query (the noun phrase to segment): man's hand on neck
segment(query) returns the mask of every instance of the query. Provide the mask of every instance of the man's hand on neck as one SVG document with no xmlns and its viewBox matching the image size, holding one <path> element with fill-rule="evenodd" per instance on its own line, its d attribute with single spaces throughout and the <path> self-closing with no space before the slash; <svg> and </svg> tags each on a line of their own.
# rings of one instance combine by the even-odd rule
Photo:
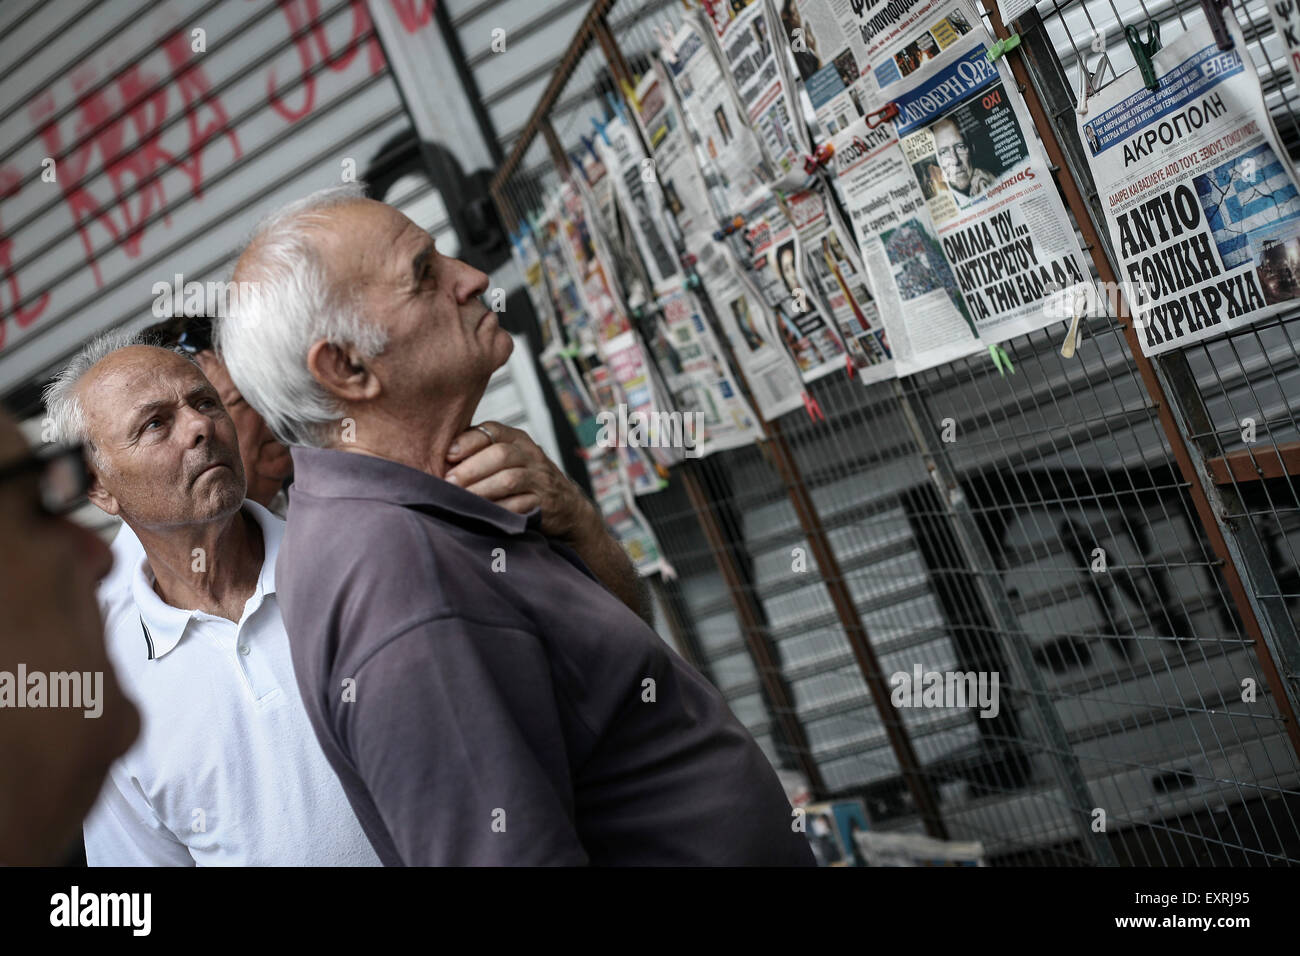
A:
<svg viewBox="0 0 1300 956">
<path fill-rule="evenodd" d="M 242 618 L 244 606 L 254 590 L 261 572 L 265 551 L 261 530 L 255 519 L 242 507 L 230 515 L 205 524 L 160 528 L 135 528 L 156 579 L 155 590 L 165 603 L 173 607 L 199 610 L 237 622 Z"/>
</svg>

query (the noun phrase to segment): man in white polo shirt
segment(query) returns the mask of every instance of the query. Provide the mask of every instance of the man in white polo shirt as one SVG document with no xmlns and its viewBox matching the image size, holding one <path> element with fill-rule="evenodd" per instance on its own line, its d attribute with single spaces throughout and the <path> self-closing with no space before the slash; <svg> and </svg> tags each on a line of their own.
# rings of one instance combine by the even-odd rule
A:
<svg viewBox="0 0 1300 956">
<path fill-rule="evenodd" d="M 120 516 L 142 544 L 146 558 L 131 569 L 130 600 L 113 603 L 105 623 L 108 648 L 125 690 L 142 712 L 140 741 L 114 766 L 84 829 L 89 865 L 376 865 L 378 861 L 308 723 L 297 687 L 275 592 L 275 565 L 284 523 L 255 502 L 245 501 L 245 479 L 234 426 L 215 389 L 195 364 L 178 354 L 110 334 L 88 345 L 56 378 L 45 398 L 58 439 L 85 441 L 93 477 L 90 499 L 107 514 Z"/>
<path fill-rule="evenodd" d="M 246 481 L 246 497 L 266 508 L 278 517 L 285 518 L 288 500 L 284 484 L 293 472 L 289 449 L 276 440 L 263 419 L 242 397 L 212 345 L 213 320 L 205 315 L 186 320 L 178 333 L 174 321 L 151 327 L 141 334 L 141 341 L 177 349 L 190 355 L 215 388 L 235 427 Z M 128 525 L 121 524 L 111 543 L 113 568 L 96 589 L 103 617 L 108 620 L 121 602 L 133 602 L 131 580 L 135 567 L 144 557 L 143 547 Z"/>
</svg>

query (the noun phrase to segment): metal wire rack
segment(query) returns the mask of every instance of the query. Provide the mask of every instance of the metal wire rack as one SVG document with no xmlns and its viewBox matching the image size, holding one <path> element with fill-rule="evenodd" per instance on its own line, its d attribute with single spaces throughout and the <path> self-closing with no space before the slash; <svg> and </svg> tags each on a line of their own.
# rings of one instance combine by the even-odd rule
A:
<svg viewBox="0 0 1300 956">
<path fill-rule="evenodd" d="M 1297 316 L 1284 316 L 1157 360 L 1143 359 L 1126 324 L 1105 315 L 1085 320 L 1083 345 L 1071 360 L 1059 355 L 1061 329 L 1048 328 L 1005 344 L 1017 372 L 1004 378 L 983 355 L 868 387 L 841 375 L 811 385 L 825 422 L 794 411 L 768 424 L 765 441 L 676 466 L 666 490 L 637 499 L 679 577 L 654 584 L 664 635 L 716 685 L 777 766 L 803 773 L 817 798 L 862 797 L 874 827 L 982 842 L 993 864 L 1272 865 L 1300 862 L 1300 768 L 1293 708 L 1300 693 L 1300 642 L 1296 641 L 1300 531 Z M 640 74 L 657 47 L 654 28 L 681 22 L 681 4 L 596 1 L 493 187 L 503 214 L 512 224 L 558 187 L 566 160 L 623 77 Z M 1084 243 L 1103 277 L 1111 268 L 1098 205 L 1072 119 L 1081 44 L 1098 31 L 1123 72 L 1122 25 L 1148 17 L 1201 30 L 1205 21 L 1195 1 L 1047 0 L 1016 22 L 1023 43 L 1013 65 Z M 888 676 L 920 664 L 927 670 L 998 671 L 1003 702 L 999 713 L 895 708 L 888 699 Z M 1300 150 L 1300 114 L 1262 2 L 1236 6 L 1285 144 Z M 1255 442 L 1242 440 L 1245 418 L 1254 419 Z M 1253 703 L 1242 700 L 1247 679 L 1260 689 Z M 1097 547 L 1107 555 L 1106 573 L 1094 570 Z M 1008 33 L 995 14 L 987 17 L 996 36 Z M 791 558 L 800 551 L 812 557 L 802 572 Z"/>
</svg>

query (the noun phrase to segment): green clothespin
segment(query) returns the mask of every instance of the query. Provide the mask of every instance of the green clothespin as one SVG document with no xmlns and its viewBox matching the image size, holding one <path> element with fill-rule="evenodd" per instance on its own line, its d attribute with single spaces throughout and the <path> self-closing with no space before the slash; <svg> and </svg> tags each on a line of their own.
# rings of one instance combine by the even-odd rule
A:
<svg viewBox="0 0 1300 956">
<path fill-rule="evenodd" d="M 985 53 L 986 59 L 990 62 L 994 62 L 1000 58 L 1006 53 L 1020 45 L 1021 39 L 1018 33 L 1012 33 L 1007 38 L 999 39 L 988 48 Z"/>
<path fill-rule="evenodd" d="M 1001 377 L 1005 377 L 1006 372 L 1016 373 L 1014 367 L 1007 352 L 999 344 L 992 344 L 988 346 L 990 355 Z"/>
<path fill-rule="evenodd" d="M 1161 49 L 1158 23 L 1148 18 L 1146 41 L 1142 40 L 1138 28 L 1130 25 L 1125 28 L 1125 35 L 1147 89 L 1154 91 L 1158 89 L 1159 84 L 1151 58 Z"/>
<path fill-rule="evenodd" d="M 580 354 L 580 348 L 576 345 L 570 345 L 560 350 L 561 355 L 570 359 L 578 357 Z"/>
</svg>

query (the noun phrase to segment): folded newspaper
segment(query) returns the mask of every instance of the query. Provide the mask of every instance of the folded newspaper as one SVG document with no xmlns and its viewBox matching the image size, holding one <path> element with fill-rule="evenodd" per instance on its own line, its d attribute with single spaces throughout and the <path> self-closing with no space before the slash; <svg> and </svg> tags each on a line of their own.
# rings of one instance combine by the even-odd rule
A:
<svg viewBox="0 0 1300 956">
<path fill-rule="evenodd" d="M 857 847 L 869 866 L 884 867 L 963 866 L 986 866 L 983 845 L 977 841 L 968 842 L 944 841 L 917 834 L 887 833 L 859 829 L 854 835 Z"/>
</svg>

